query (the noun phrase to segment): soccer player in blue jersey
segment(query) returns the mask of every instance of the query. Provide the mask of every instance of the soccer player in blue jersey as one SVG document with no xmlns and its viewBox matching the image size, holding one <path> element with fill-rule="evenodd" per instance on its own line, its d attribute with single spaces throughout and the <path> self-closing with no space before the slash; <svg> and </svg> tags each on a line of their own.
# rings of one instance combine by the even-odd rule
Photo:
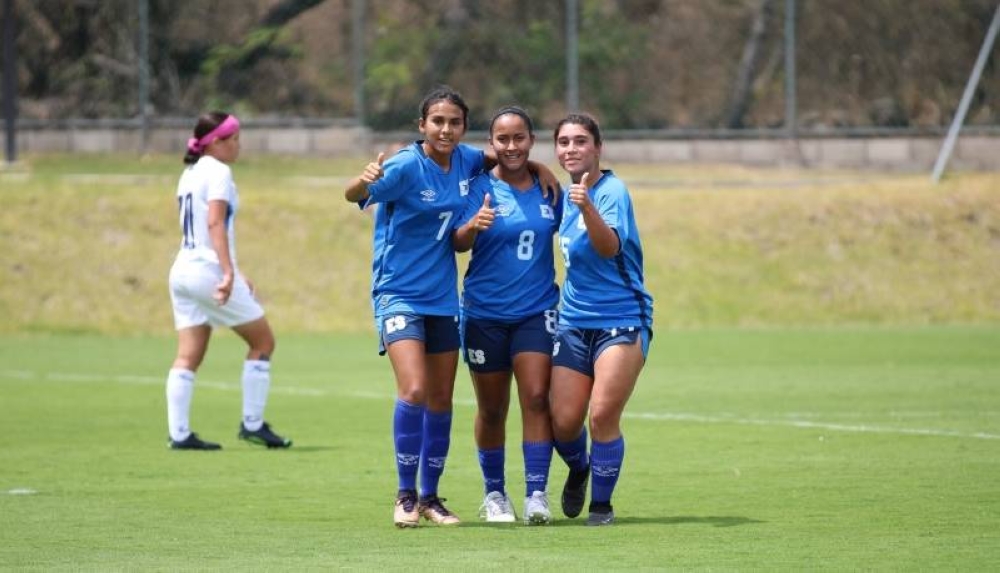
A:
<svg viewBox="0 0 1000 573">
<path fill-rule="evenodd" d="M 564 212 L 558 235 L 566 271 L 553 353 L 550 400 L 555 449 L 570 469 L 561 499 L 563 511 L 571 519 L 582 512 L 589 477 L 592 489 L 587 525 L 609 525 L 615 520 L 611 500 L 622 466 L 625 444 L 620 425 L 622 413 L 643 368 L 652 336 L 653 300 L 644 286 L 642 249 L 630 195 L 624 183 L 610 170 L 600 170 L 602 139 L 598 123 L 586 114 L 571 114 L 559 122 L 554 133 L 556 156 L 561 166 L 570 174 L 572 183 L 564 197 Z M 588 457 L 586 419 L 589 408 L 590 453 Z"/>
<path fill-rule="evenodd" d="M 552 454 L 552 433 L 548 402 L 552 343 L 555 330 L 559 292 L 555 279 L 553 239 L 561 218 L 562 204 L 545 198 L 538 181 L 528 168 L 529 154 L 535 140 L 532 120 L 522 108 L 510 107 L 501 109 L 490 122 L 489 141 L 499 163 L 472 181 L 469 196 L 469 214 L 454 236 L 457 251 L 472 250 L 462 293 L 462 326 L 464 357 L 472 376 L 478 407 L 475 422 L 475 438 L 486 491 L 480 514 L 487 522 L 514 522 L 517 518 L 507 493 L 504 473 L 505 451 L 505 426 L 510 400 L 511 376 L 516 379 L 521 412 L 525 481 L 524 523 L 534 525 L 545 524 L 552 520 L 546 490 Z"/>
<path fill-rule="evenodd" d="M 459 524 L 459 518 L 445 507 L 437 491 L 450 445 L 453 394 L 460 343 L 458 321 L 457 266 L 451 237 L 465 209 L 470 179 L 495 163 L 482 151 L 460 143 L 468 127 L 468 107 L 458 92 L 444 86 L 432 90 L 421 103 L 419 129 L 424 138 L 406 146 L 386 161 L 383 153 L 346 186 L 345 198 L 364 207 L 377 203 L 373 244 L 372 299 L 381 354 L 388 354 L 396 378 L 397 396 L 392 425 L 399 487 L 394 508 L 394 523 L 398 528 L 415 527 L 421 517 L 441 525 Z"/>
</svg>

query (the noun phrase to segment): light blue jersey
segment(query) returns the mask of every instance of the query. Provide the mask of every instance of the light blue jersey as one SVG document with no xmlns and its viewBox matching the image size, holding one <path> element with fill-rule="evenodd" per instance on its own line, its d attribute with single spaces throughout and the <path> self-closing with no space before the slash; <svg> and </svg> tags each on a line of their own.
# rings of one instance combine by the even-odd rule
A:
<svg viewBox="0 0 1000 573">
<path fill-rule="evenodd" d="M 477 233 L 464 281 L 462 304 L 464 316 L 474 318 L 506 321 L 522 319 L 555 308 L 558 303 L 559 293 L 555 280 L 553 238 L 558 228 L 563 206 L 554 207 L 543 195 L 537 180 L 532 188 L 522 192 L 487 172 L 473 179 L 468 199 L 468 208 L 460 224 L 464 224 L 473 218 L 481 207 L 487 192 L 491 197 L 491 205 L 497 212 L 491 229 Z"/>
<path fill-rule="evenodd" d="M 373 240 L 373 270 L 372 287 L 373 305 L 376 316 L 394 313 L 447 316 L 458 314 L 457 273 L 455 255 L 452 245 L 452 233 L 465 209 L 470 180 L 484 167 L 484 152 L 461 143 L 452 151 L 450 169 L 446 172 L 424 153 L 421 142 L 417 140 L 384 162 L 384 176 L 367 187 L 370 194 L 366 204 L 380 203 L 376 210 Z"/>
<path fill-rule="evenodd" d="M 643 258 L 641 244 L 630 197 L 624 183 L 609 170 L 602 170 L 602 176 L 589 191 L 589 197 L 603 221 L 617 233 L 620 241 L 620 251 L 612 258 L 603 258 L 592 247 L 580 209 L 569 201 L 568 193 L 563 193 L 564 214 L 560 229 L 560 247 L 564 257 L 566 273 L 562 291 L 559 324 L 571 327 L 589 329 L 637 326 L 651 328 L 653 317 L 653 301 L 643 284 Z"/>
</svg>

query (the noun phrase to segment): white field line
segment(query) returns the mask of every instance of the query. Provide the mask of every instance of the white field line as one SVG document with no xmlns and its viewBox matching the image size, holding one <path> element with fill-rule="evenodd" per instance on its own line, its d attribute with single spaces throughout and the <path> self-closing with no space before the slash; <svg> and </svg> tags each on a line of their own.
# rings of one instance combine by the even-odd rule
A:
<svg viewBox="0 0 1000 573">
<path fill-rule="evenodd" d="M 902 428 L 865 424 L 845 424 L 794 419 L 777 419 L 749 418 L 731 415 L 709 415 L 686 413 L 649 413 L 625 411 L 624 418 L 643 420 L 687 422 L 703 424 L 728 424 L 773 427 L 790 427 L 804 429 L 817 429 L 841 432 L 908 435 L 973 439 L 1000 440 L 1000 434 L 981 432 L 964 432 L 926 428 Z M 145 385 L 165 385 L 165 377 L 130 375 L 115 375 L 109 376 L 79 373 L 38 372 L 18 370 L 0 370 L 0 378 L 60 382 L 88 383 L 109 381 L 122 384 Z M 271 392 L 279 394 L 310 396 L 342 395 L 366 399 L 388 399 L 392 396 L 388 393 L 368 392 L 339 392 L 310 388 L 280 385 L 271 386 Z M 198 387 L 229 391 L 241 391 L 240 384 L 199 379 L 196 383 Z M 474 400 L 456 400 L 455 403 L 465 406 L 474 406 Z"/>
</svg>

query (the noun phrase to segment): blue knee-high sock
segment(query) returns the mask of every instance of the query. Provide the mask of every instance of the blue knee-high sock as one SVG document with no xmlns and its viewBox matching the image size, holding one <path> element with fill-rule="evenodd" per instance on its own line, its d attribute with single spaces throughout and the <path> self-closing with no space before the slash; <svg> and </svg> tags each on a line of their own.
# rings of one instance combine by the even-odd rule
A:
<svg viewBox="0 0 1000 573">
<path fill-rule="evenodd" d="M 585 426 L 577 438 L 568 442 L 564 442 L 556 440 L 554 444 L 556 451 L 571 470 L 578 471 L 586 468 L 589 462 L 587 451 L 587 442 L 588 434 Z"/>
<path fill-rule="evenodd" d="M 623 462 L 625 447 L 624 437 L 620 435 L 618 439 L 608 442 L 593 441 L 591 452 L 591 501 L 595 503 L 610 503 L 611 499 Z"/>
<path fill-rule="evenodd" d="M 530 497 L 534 491 L 546 492 L 552 455 L 553 445 L 551 441 L 539 442 L 532 442 L 524 441 L 522 445 L 525 468 L 525 477 L 526 497 Z"/>
<path fill-rule="evenodd" d="M 436 495 L 440 478 L 443 472 L 450 444 L 450 432 L 452 421 L 452 412 L 435 413 L 425 410 L 423 422 L 423 430 L 424 436 L 420 459 L 420 476 L 421 496 Z"/>
<path fill-rule="evenodd" d="M 505 486 L 505 448 L 502 446 L 498 448 L 478 450 L 479 463 L 483 474 L 485 493 L 496 491 L 506 495 Z"/>
<path fill-rule="evenodd" d="M 424 414 L 424 407 L 410 404 L 398 398 L 395 405 L 393 421 L 393 435 L 395 448 L 399 490 L 416 490 L 416 482 L 423 438 L 422 429 Z"/>
</svg>

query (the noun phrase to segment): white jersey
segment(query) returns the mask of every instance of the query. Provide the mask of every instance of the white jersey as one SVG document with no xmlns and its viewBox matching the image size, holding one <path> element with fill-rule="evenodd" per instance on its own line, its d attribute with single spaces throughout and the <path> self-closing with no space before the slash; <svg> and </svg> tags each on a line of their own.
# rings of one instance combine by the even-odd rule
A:
<svg viewBox="0 0 1000 573">
<path fill-rule="evenodd" d="M 237 267 L 234 221 L 239 202 L 236 186 L 232 177 L 231 167 L 209 155 L 204 155 L 195 163 L 185 169 L 178 184 L 177 193 L 180 229 L 182 234 L 179 251 L 176 259 L 176 263 L 210 263 L 219 264 L 218 256 L 212 245 L 208 227 L 209 200 L 224 200 L 228 205 L 225 221 L 230 257 L 235 271 Z"/>
</svg>

